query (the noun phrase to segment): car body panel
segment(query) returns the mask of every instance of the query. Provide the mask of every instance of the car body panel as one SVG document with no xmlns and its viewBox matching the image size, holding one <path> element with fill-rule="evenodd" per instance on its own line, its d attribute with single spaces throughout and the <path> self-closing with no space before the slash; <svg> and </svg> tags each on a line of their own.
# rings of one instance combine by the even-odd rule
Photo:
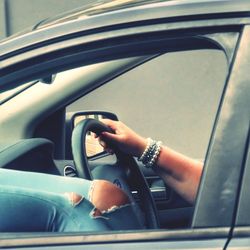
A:
<svg viewBox="0 0 250 250">
<path fill-rule="evenodd" d="M 250 220 L 248 215 L 249 207 L 249 201 L 248 186 L 250 175 L 250 154 L 249 135 L 248 137 L 248 148 L 246 148 L 245 161 L 244 177 L 242 177 L 242 186 L 240 192 L 239 200 L 239 204 L 237 210 L 237 215 L 235 223 L 238 227 L 242 227 L 250 225 Z"/>
<path fill-rule="evenodd" d="M 208 189 L 217 185 L 224 185 L 217 190 L 221 190 L 221 193 L 216 193 L 210 192 L 209 196 L 206 196 L 206 199 L 211 199 L 208 203 L 203 203 L 207 207 L 211 202 L 213 200 L 214 207 L 209 207 L 213 212 L 213 216 L 209 218 L 213 226 L 217 221 L 224 222 L 223 226 L 231 225 L 234 213 L 234 201 L 238 195 L 236 191 L 239 187 L 242 169 L 236 172 L 236 166 L 240 169 L 244 167 L 242 163 L 245 156 L 245 151 L 249 130 L 249 117 L 250 111 L 248 103 L 249 103 L 249 82 L 250 80 L 248 72 L 249 63 L 247 59 L 250 55 L 248 45 L 250 27 L 246 26 L 244 29 L 229 79 L 224 101 L 222 102 L 222 106 L 218 115 L 218 119 L 214 126 L 217 126 L 215 133 L 212 136 L 210 143 L 210 150 L 206 158 L 211 165 L 208 171 L 204 168 L 203 177 L 212 173 L 213 177 L 208 178 L 209 183 L 200 183 L 205 186 L 203 190 Z M 196 208 L 199 208 L 199 199 L 205 196 L 200 192 Z M 225 165 L 230 175 L 225 174 Z M 207 215 L 194 214 L 197 216 L 206 217 Z M 229 151 L 233 157 L 229 159 L 228 155 Z M 202 227 L 202 223 L 194 226 Z M 232 205 L 231 212 L 229 208 L 230 204 Z M 202 212 L 206 210 L 200 209 L 198 210 Z M 223 182 L 221 178 L 226 178 Z M 228 208 L 224 209 L 224 204 Z M 220 209 L 217 208 L 219 203 Z M 239 74 L 241 74 L 241 78 L 239 78 Z M 219 148 L 223 148 L 223 150 L 219 150 Z M 216 166 L 216 170 L 212 168 Z M 232 94 L 234 97 L 232 100 Z"/>
<path fill-rule="evenodd" d="M 32 42 L 32 46 L 39 42 L 49 40 L 50 36 L 54 36 L 50 38 L 58 37 L 59 32 L 66 34 L 69 33 L 74 33 L 86 30 L 99 29 L 104 27 L 115 26 L 132 23 L 148 22 L 151 20 L 160 20 L 169 19 L 170 23 L 172 18 L 176 18 L 172 21 L 178 21 L 178 16 L 182 21 L 184 16 L 187 21 L 201 19 L 207 19 L 211 15 L 213 16 L 219 14 L 222 19 L 224 14 L 226 18 L 229 14 L 233 17 L 249 17 L 250 5 L 248 1 L 241 0 L 236 2 L 227 0 L 219 1 L 215 0 L 211 1 L 180 1 L 139 1 L 147 5 L 148 7 L 142 6 L 114 11 L 111 10 L 104 14 L 100 13 L 96 13 L 101 22 L 97 23 L 96 24 L 95 15 L 91 15 L 91 12 L 87 10 L 88 15 L 84 15 L 80 10 L 80 14 L 75 14 L 73 21 L 81 21 L 82 17 L 84 22 L 73 22 L 67 23 L 67 17 L 63 24 L 58 26 L 56 21 L 53 21 L 49 26 L 55 26 L 54 33 L 44 30 L 42 34 L 46 33 L 46 40 L 44 35 L 39 37 L 40 31 L 33 32 L 34 38 Z M 25 47 L 29 44 L 29 40 L 25 40 L 25 35 L 11 39 L 2 43 L 3 46 L 0 55 L 10 53 L 14 49 L 16 50 L 21 48 L 23 39 Z M 121 4 L 120 8 L 123 7 L 125 1 L 116 1 Z M 34 29 L 40 29 L 43 25 L 37 25 Z M 99 9 L 104 10 L 102 6 L 101 4 Z M 39 41 L 34 41 L 37 39 L 43 39 Z M 19 46 L 16 49 L 15 46 Z"/>
<path fill-rule="evenodd" d="M 36 25 L 36 29 L 42 28 L 57 24 L 63 22 L 73 20 L 90 16 L 100 15 L 106 14 L 113 11 L 117 11 L 121 10 L 124 11 L 124 7 L 129 8 L 137 7 L 136 12 L 142 5 L 147 4 L 149 8 L 153 8 L 159 6 L 168 6 L 169 13 L 165 16 L 169 17 L 190 15 L 195 14 L 199 14 L 220 13 L 228 12 L 233 13 L 236 11 L 247 11 L 246 2 L 242 2 L 234 3 L 227 1 L 222 2 L 210 1 L 203 1 L 203 2 L 192 0 L 194 1 L 187 0 L 179 2 L 156 0 L 135 0 L 137 1 L 125 0 L 127 1 L 121 0 L 123 1 L 106 1 L 103 3 L 91 6 L 91 5 L 79 10 L 72 13 L 68 13 L 54 18 L 45 20 L 40 23 Z M 217 5 L 215 9 L 215 4 Z"/>
<path fill-rule="evenodd" d="M 249 249 L 250 242 L 250 238 L 246 239 L 248 238 L 243 238 L 245 239 L 240 239 L 232 240 L 229 245 L 227 249 L 230 250 L 245 250 Z"/>
<path fill-rule="evenodd" d="M 246 148 L 245 157 L 245 165 L 244 176 L 242 173 L 242 185 L 240 191 L 239 190 L 240 194 L 238 197 L 239 201 L 239 203 L 237 207 L 237 214 L 235 220 L 235 226 L 232 231 L 232 239 L 230 242 L 228 249 L 247 249 L 250 244 L 250 229 L 249 224 L 250 226 L 249 217 L 249 191 L 250 157 L 250 146 L 249 141 L 250 137 L 248 134 L 248 140 Z"/>
<path fill-rule="evenodd" d="M 65 234 L 28 234 L 23 234 L 18 238 L 18 234 L 12 235 L 3 235 L 0 245 L 2 247 L 7 246 L 11 248 L 26 247 L 49 247 L 50 245 L 52 250 L 56 246 L 58 247 L 69 246 L 78 248 L 79 247 L 93 248 L 101 246 L 109 249 L 123 247 L 133 248 L 136 246 L 141 248 L 150 249 L 154 246 L 158 249 L 165 249 L 170 247 L 174 249 L 186 249 L 187 245 L 188 245 L 190 249 L 223 249 L 223 246 L 226 244 L 229 231 L 229 228 L 211 228 L 209 229 L 198 229 L 176 230 L 169 231 L 163 230 L 150 230 L 138 232 L 121 232 L 107 233 L 109 232 L 90 234 L 92 235 L 78 233 L 72 234 L 69 233 Z"/>
</svg>

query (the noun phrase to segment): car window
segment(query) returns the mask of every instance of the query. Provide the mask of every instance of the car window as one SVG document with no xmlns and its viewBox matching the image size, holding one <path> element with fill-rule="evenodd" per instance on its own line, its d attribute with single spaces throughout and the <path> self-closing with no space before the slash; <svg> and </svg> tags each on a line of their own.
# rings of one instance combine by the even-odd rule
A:
<svg viewBox="0 0 250 250">
<path fill-rule="evenodd" d="M 227 61 L 226 57 L 223 51 L 213 49 L 191 50 L 167 53 L 157 57 L 127 72 L 108 83 L 97 89 L 68 106 L 67 111 L 100 110 L 110 111 L 116 114 L 120 120 L 126 123 L 136 131 L 146 137 L 151 137 L 163 141 L 163 143 L 185 154 L 198 159 L 204 159 L 216 114 L 220 100 L 228 70 Z"/>
</svg>

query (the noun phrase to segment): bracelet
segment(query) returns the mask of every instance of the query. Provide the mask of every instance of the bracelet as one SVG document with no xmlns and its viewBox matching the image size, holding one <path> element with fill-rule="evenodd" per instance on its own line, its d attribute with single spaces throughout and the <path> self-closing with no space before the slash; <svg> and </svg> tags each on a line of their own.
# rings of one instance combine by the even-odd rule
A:
<svg viewBox="0 0 250 250">
<path fill-rule="evenodd" d="M 148 168 L 153 167 L 156 162 L 161 150 L 161 148 L 162 142 L 158 141 L 155 141 L 150 138 L 147 138 L 147 145 L 144 151 L 140 157 L 137 159 L 140 161 Z"/>
<path fill-rule="evenodd" d="M 147 138 L 147 145 L 144 151 L 140 157 L 138 157 L 138 160 L 143 162 L 147 155 L 148 155 L 148 151 L 149 152 L 152 145 L 154 141 L 150 138 Z"/>
</svg>

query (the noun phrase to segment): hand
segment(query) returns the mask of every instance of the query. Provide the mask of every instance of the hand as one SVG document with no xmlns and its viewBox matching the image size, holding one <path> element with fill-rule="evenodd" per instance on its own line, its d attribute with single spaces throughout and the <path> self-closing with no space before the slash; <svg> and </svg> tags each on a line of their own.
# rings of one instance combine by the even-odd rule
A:
<svg viewBox="0 0 250 250">
<path fill-rule="evenodd" d="M 112 149 L 110 145 L 114 145 L 118 147 L 122 152 L 138 157 L 140 157 L 147 145 L 147 140 L 139 135 L 120 121 L 115 121 L 108 119 L 102 119 L 101 122 L 102 122 L 111 128 L 114 132 L 114 134 L 107 132 L 102 132 L 99 138 L 100 143 L 104 148 L 107 152 L 112 152 Z"/>
</svg>

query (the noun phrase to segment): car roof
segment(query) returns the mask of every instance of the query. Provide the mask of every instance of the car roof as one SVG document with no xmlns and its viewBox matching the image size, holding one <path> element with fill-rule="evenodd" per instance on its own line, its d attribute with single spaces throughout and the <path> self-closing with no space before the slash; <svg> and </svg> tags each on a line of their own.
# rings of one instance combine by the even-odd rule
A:
<svg viewBox="0 0 250 250">
<path fill-rule="evenodd" d="M 134 7 L 152 6 L 153 4 L 162 3 L 166 6 L 166 5 L 173 6 L 177 6 L 181 9 L 183 7 L 185 8 L 192 5 L 199 4 L 204 4 L 208 3 L 218 5 L 223 9 L 223 5 L 219 3 L 225 3 L 224 9 L 227 10 L 228 4 L 232 3 L 232 10 L 237 11 L 243 11 L 239 2 L 249 3 L 249 0 L 237 1 L 233 0 L 103 0 L 85 6 L 62 14 L 42 21 L 36 25 L 35 25 L 33 29 L 38 29 L 50 26 L 56 24 L 73 20 L 83 18 L 89 16 L 93 16 L 103 14 L 114 11 L 122 11 L 122 10 Z M 250 11 L 249 6 L 244 6 L 244 11 Z M 238 6 L 234 4 L 238 2 Z"/>
<path fill-rule="evenodd" d="M 137 6 L 141 6 L 146 4 L 150 4 L 159 2 L 163 2 L 172 1 L 173 3 L 173 0 L 107 0 L 103 0 L 93 4 L 93 3 L 61 14 L 51 18 L 46 19 L 39 23 L 38 24 L 35 28 L 38 29 L 43 27 L 52 25 L 54 24 L 72 20 L 85 17 L 86 16 L 93 16 L 98 14 L 102 14 L 113 11 L 120 10 Z"/>
<path fill-rule="evenodd" d="M 89 16 L 93 16 L 106 13 L 117 10 L 121 10 L 127 8 L 128 8 L 161 2 L 181 2 L 174 0 L 101 0 L 97 0 L 92 3 L 84 5 L 83 6 L 57 15 L 52 17 L 49 17 L 45 19 L 40 21 L 36 24 L 12 35 L 11 36 L 0 41 L 0 43 L 22 35 L 30 32 L 35 30 L 51 26 L 69 21 L 75 20 Z M 198 0 L 189 1 L 191 0 L 180 0 L 183 2 L 193 2 Z"/>
<path fill-rule="evenodd" d="M 205 9 L 207 9 L 207 14 L 210 14 L 214 12 L 218 13 L 220 11 L 223 13 L 241 12 L 250 13 L 250 0 L 237 0 L 239 1 L 231 0 L 101 0 L 97 1 L 79 8 L 48 18 L 39 22 L 33 26 L 29 27 L 24 30 L 13 35 L 1 41 L 0 43 L 7 41 L 30 32 L 36 30 L 75 20 L 94 16 L 101 15 L 112 12 L 123 11 L 134 7 L 143 8 L 149 8 L 154 6 L 152 5 L 162 4 L 166 7 L 168 6 L 175 7 L 176 16 L 182 16 L 182 9 L 188 9 L 191 15 L 197 13 L 192 13 L 192 8 L 196 6 L 205 6 Z"/>
</svg>

